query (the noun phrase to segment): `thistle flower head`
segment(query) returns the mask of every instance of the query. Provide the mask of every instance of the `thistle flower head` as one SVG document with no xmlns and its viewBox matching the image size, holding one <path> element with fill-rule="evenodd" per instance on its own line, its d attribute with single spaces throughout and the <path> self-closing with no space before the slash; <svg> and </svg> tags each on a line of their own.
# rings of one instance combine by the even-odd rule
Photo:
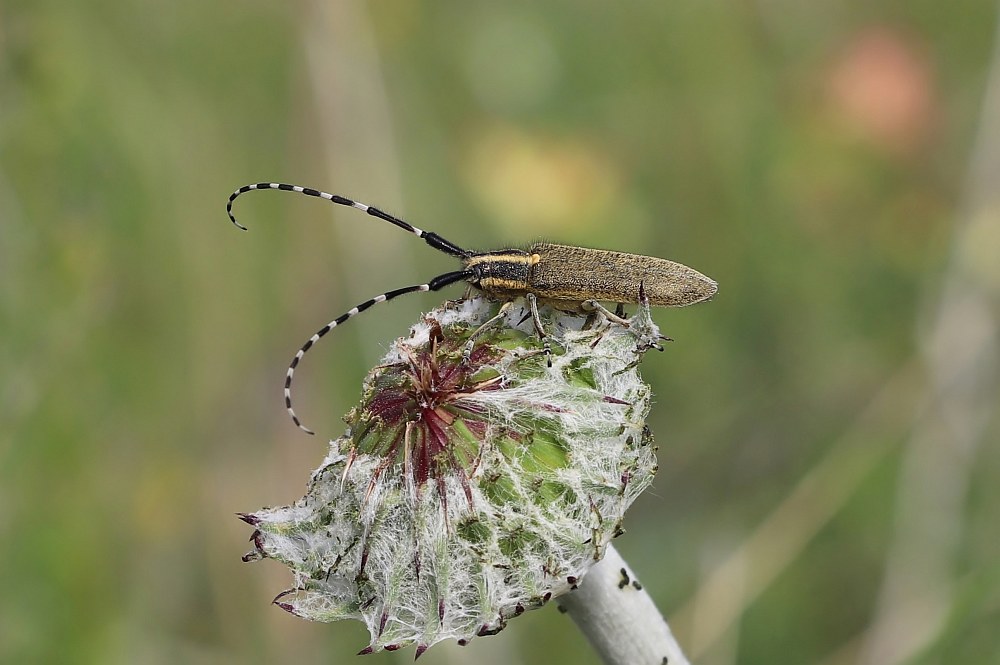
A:
<svg viewBox="0 0 1000 665">
<path fill-rule="evenodd" d="M 572 589 L 620 531 L 624 511 L 651 482 L 656 469 L 653 447 L 645 423 L 651 392 L 638 376 L 638 360 L 660 337 L 644 306 L 626 326 L 601 322 L 589 328 L 584 317 L 541 307 L 542 323 L 552 339 L 551 365 L 525 307 L 511 306 L 502 321 L 486 328 L 466 353 L 472 333 L 498 311 L 496 304 L 481 298 L 447 303 L 424 316 L 366 377 L 361 402 L 347 415 L 348 432 L 330 443 L 330 452 L 311 478 L 306 495 L 292 506 L 264 509 L 240 517 L 256 528 L 246 562 L 267 557 L 281 561 L 293 571 L 294 586 L 274 599 L 279 606 L 296 615 L 321 622 L 352 618 L 365 622 L 372 640 L 362 653 L 417 644 L 417 656 L 430 645 L 450 637 L 464 644 L 472 637 L 500 632 L 508 619 Z"/>
</svg>

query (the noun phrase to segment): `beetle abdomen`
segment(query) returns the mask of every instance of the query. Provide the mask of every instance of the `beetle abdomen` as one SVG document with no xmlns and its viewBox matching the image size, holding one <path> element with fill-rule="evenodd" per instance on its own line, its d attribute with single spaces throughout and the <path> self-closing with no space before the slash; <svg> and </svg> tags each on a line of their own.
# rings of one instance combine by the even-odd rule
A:
<svg viewBox="0 0 1000 665">
<path fill-rule="evenodd" d="M 539 260 L 530 266 L 529 277 L 530 290 L 541 298 L 582 302 L 591 299 L 609 302 L 638 303 L 640 282 L 651 305 L 677 307 L 689 305 L 709 299 L 717 292 L 717 283 L 699 272 L 682 264 L 658 258 L 619 252 L 545 243 L 537 243 L 528 250 L 529 254 L 538 256 Z"/>
</svg>

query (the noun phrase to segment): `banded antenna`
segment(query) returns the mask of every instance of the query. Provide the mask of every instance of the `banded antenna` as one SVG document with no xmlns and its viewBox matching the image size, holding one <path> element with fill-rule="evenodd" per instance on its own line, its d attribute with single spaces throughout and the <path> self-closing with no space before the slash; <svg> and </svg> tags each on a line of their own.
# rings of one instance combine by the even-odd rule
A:
<svg viewBox="0 0 1000 665">
<path fill-rule="evenodd" d="M 379 209 L 341 196 L 310 188 L 281 183 L 257 183 L 243 186 L 230 195 L 226 206 L 228 215 L 233 224 L 241 230 L 248 230 L 237 221 L 232 212 L 233 201 L 243 194 L 255 190 L 273 189 L 293 192 L 327 200 L 333 203 L 354 208 L 388 222 L 421 238 L 431 247 L 445 253 L 465 260 L 473 254 L 469 251 L 461 248 L 433 232 L 425 231 Z M 285 407 L 293 422 L 306 433 L 314 435 L 314 431 L 304 426 L 292 408 L 291 391 L 294 373 L 303 356 L 325 335 L 351 318 L 376 304 L 388 301 L 403 295 L 416 292 L 436 291 L 451 284 L 473 276 L 472 270 L 460 270 L 442 274 L 425 283 L 392 290 L 365 301 L 332 320 L 310 337 L 298 350 L 287 368 L 284 389 Z"/>
</svg>

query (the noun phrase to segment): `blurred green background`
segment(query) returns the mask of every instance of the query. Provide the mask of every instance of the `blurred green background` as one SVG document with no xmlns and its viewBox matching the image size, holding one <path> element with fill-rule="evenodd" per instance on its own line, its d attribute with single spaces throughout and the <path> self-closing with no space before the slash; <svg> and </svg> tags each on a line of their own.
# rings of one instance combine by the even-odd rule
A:
<svg viewBox="0 0 1000 665">
<path fill-rule="evenodd" d="M 370 296 L 453 269 L 453 262 L 393 227 L 316 200 L 271 192 L 248 194 L 235 207 L 250 233 L 235 231 L 223 211 L 229 192 L 250 181 L 277 180 L 323 188 L 383 207 L 460 244 L 481 250 L 545 239 L 663 256 L 691 265 L 721 283 L 713 303 L 655 314 L 675 342 L 643 363 L 658 400 L 650 423 L 661 449 L 656 487 L 635 505 L 617 546 L 654 596 L 689 655 L 699 663 L 1000 663 L 1000 452 L 997 443 L 997 326 L 1000 285 L 1000 75 L 993 62 L 996 2 L 508 2 L 163 2 L 3 0 L 0 14 L 0 663 L 351 663 L 368 638 L 361 624 L 308 624 L 268 604 L 291 580 L 279 563 L 241 564 L 250 531 L 233 513 L 296 500 L 326 449 L 290 424 L 280 399 L 285 366 L 298 346 L 325 322 Z M 366 369 L 441 295 L 421 294 L 378 308 L 323 341 L 298 375 L 298 412 L 321 433 L 337 435 Z M 571 620 L 549 607 L 514 620 L 504 633 L 468 645 L 439 644 L 420 659 L 427 663 L 598 663 Z M 365 663 L 410 662 L 410 650 L 366 656 Z"/>
</svg>

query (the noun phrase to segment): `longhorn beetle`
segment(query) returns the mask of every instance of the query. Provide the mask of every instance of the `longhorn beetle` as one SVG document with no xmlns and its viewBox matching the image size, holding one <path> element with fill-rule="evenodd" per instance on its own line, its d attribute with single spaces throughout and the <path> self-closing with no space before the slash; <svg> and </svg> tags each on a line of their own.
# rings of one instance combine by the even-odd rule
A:
<svg viewBox="0 0 1000 665">
<path fill-rule="evenodd" d="M 355 208 L 414 234 L 433 248 L 461 259 L 461 270 L 444 273 L 425 283 L 391 290 L 361 303 L 323 326 L 297 351 L 287 370 L 284 389 L 285 406 L 294 423 L 309 435 L 315 433 L 303 425 L 292 408 L 291 389 L 294 372 L 304 354 L 323 336 L 352 317 L 376 304 L 413 292 L 437 291 L 450 284 L 464 280 L 487 295 L 504 302 L 500 312 L 473 333 L 466 348 L 467 355 L 477 334 L 503 316 L 515 298 L 524 297 L 529 304 L 535 327 L 548 349 L 547 341 L 538 313 L 536 299 L 540 298 L 563 310 L 600 312 L 611 321 L 627 326 L 627 321 L 603 307 L 598 301 L 637 304 L 643 299 L 656 306 L 682 307 L 709 299 L 718 291 L 716 282 L 688 266 L 663 259 L 626 253 L 538 242 L 525 249 L 506 249 L 489 252 L 474 252 L 460 247 L 433 232 L 425 231 L 379 209 L 341 196 L 310 188 L 280 183 L 257 183 L 243 186 L 231 194 L 226 206 L 229 218 L 236 227 L 246 231 L 232 213 L 233 202 L 239 196 L 253 190 L 274 189 L 299 193 Z"/>
</svg>

